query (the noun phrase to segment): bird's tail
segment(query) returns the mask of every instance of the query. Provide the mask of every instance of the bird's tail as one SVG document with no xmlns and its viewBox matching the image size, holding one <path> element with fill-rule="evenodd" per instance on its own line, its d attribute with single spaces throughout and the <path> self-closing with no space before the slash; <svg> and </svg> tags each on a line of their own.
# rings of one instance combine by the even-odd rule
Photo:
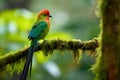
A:
<svg viewBox="0 0 120 80">
<path fill-rule="evenodd" d="M 33 54 L 35 50 L 37 41 L 33 39 L 31 42 L 31 43 L 28 54 L 26 59 L 26 63 L 25 63 L 23 71 L 21 75 L 20 80 L 26 80 L 29 68 L 30 68 L 30 76 L 31 74 L 32 62 Z"/>
</svg>

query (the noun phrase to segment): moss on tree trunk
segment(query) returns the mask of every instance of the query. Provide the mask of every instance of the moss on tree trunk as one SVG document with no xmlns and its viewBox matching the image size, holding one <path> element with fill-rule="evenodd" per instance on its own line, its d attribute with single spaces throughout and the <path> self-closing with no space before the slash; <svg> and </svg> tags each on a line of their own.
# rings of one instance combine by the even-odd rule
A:
<svg viewBox="0 0 120 80">
<path fill-rule="evenodd" d="M 99 55 L 99 58 L 97 62 L 95 68 L 96 66 L 96 79 L 94 80 L 120 80 L 120 0 L 99 0 L 100 2 L 99 1 L 100 6 L 101 20 L 100 25 L 101 23 L 101 37 L 100 35 L 101 39 L 100 44 L 101 46 L 100 51 L 101 51 Z"/>
</svg>

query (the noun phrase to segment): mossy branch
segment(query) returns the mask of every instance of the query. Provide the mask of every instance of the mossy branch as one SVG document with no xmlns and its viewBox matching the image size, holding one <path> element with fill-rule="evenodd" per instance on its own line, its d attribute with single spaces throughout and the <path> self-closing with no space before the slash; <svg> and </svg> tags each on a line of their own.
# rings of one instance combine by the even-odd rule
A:
<svg viewBox="0 0 120 80">
<path fill-rule="evenodd" d="M 83 41 L 83 42 L 79 40 L 74 40 L 76 39 L 72 40 L 67 40 L 69 41 L 65 40 L 57 39 L 59 40 L 44 40 L 42 43 L 38 43 L 38 49 L 35 51 L 43 50 L 43 51 L 45 50 L 47 52 L 52 51 L 53 53 L 53 50 L 71 50 L 76 53 L 76 51 L 79 49 L 83 51 L 95 51 L 95 49 L 99 46 L 98 41 L 98 39 L 95 39 L 87 41 Z M 23 58 L 27 55 L 29 48 L 28 46 L 27 48 L 22 49 L 22 50 L 17 51 L 19 52 L 12 52 L 1 57 L 0 58 L 0 69 L 8 64 L 10 64 L 16 62 L 22 58 Z M 76 55 L 78 54 L 74 54 Z"/>
</svg>

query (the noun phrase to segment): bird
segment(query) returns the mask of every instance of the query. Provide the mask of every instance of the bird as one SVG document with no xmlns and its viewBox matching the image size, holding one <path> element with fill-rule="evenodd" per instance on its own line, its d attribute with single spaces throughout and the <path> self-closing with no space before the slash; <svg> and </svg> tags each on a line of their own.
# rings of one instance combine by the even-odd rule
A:
<svg viewBox="0 0 120 80">
<path fill-rule="evenodd" d="M 22 72 L 21 75 L 20 80 L 26 80 L 27 78 L 28 71 L 30 70 L 30 77 L 31 75 L 32 61 L 34 51 L 37 49 L 38 45 L 37 44 L 39 40 L 44 39 L 44 37 L 48 34 L 50 26 L 50 17 L 53 17 L 50 15 L 50 11 L 47 9 L 41 9 L 43 10 L 39 10 L 41 11 L 39 12 L 36 20 L 32 27 L 32 28 L 29 33 L 28 38 L 31 42 L 30 47 L 28 53 L 26 57 L 26 61 Z"/>
</svg>

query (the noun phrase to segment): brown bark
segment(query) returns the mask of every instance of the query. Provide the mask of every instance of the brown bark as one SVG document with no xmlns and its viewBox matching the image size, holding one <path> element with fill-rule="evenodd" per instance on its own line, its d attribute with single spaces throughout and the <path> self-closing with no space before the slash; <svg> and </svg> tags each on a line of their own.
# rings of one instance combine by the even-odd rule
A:
<svg viewBox="0 0 120 80">
<path fill-rule="evenodd" d="M 104 80 L 120 80 L 119 78 L 120 74 L 119 72 L 120 68 L 119 62 L 120 54 L 120 0 L 102 0 L 101 6 L 102 20 L 101 22 L 102 26 L 101 25 L 102 29 L 102 36 L 101 41 L 102 57 L 103 57 L 102 59 L 106 75 L 106 79 Z"/>
</svg>

